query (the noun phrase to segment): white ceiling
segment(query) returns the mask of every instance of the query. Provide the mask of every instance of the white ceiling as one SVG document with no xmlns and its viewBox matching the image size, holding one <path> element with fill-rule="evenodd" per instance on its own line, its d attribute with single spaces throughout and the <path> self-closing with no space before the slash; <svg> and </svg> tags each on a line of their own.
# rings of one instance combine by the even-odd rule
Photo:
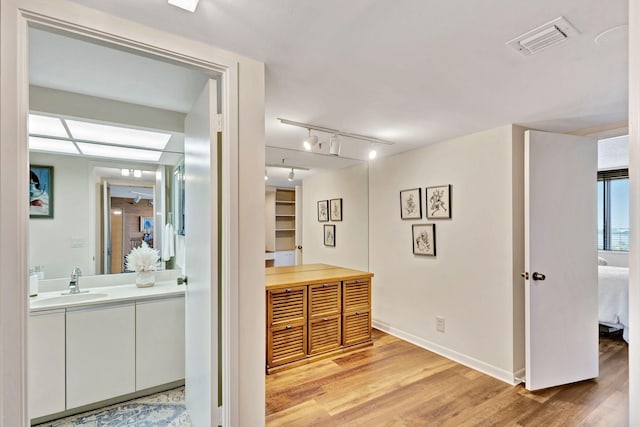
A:
<svg viewBox="0 0 640 427">
<path fill-rule="evenodd" d="M 627 116 L 627 48 L 626 27 L 609 33 L 595 42 L 596 36 L 608 29 L 627 23 L 627 1 L 618 0 L 546 0 L 524 1 L 502 0 L 349 0 L 325 0 L 321 2 L 293 0 L 201 0 L 195 15 L 167 4 L 166 0 L 73 0 L 81 4 L 154 27 L 256 58 L 266 63 L 266 146 L 299 149 L 306 130 L 279 124 L 277 117 L 324 126 L 394 141 L 397 145 L 377 147 L 381 156 L 513 122 L 548 131 L 569 131 L 624 120 Z M 565 16 L 581 34 L 531 57 L 524 57 L 505 45 L 508 40 L 559 16 Z M 343 143 L 342 156 L 366 160 L 367 144 L 348 140 Z M 287 162 L 297 164 L 315 156 L 288 150 Z M 281 154 L 267 152 L 267 163 L 277 161 Z"/>
</svg>

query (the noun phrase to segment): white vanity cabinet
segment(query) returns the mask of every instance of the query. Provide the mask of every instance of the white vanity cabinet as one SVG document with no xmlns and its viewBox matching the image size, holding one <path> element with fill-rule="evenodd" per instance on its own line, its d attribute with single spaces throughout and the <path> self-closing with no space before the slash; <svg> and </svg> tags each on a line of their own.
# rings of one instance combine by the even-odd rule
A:
<svg viewBox="0 0 640 427">
<path fill-rule="evenodd" d="M 30 418 L 35 418 L 65 410 L 65 309 L 59 309 L 33 313 L 29 316 L 28 335 L 28 390 L 29 414 Z"/>
<path fill-rule="evenodd" d="M 136 391 L 184 379 L 185 375 L 185 311 L 184 296 L 170 298 L 136 302 Z"/>
<path fill-rule="evenodd" d="M 66 408 L 70 409 L 134 392 L 136 375 L 135 358 L 136 345 L 135 316 L 135 302 L 128 302 L 67 309 L 66 318 Z"/>
</svg>

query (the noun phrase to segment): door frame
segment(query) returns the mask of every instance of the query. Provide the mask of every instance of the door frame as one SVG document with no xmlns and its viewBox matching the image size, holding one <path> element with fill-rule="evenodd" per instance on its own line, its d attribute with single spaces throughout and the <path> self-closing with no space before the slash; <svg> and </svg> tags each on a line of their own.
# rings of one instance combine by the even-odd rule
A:
<svg viewBox="0 0 640 427">
<path fill-rule="evenodd" d="M 0 270 L 3 274 L 0 290 L 0 406 L 0 425 L 28 425 L 27 396 L 27 323 L 29 312 L 27 295 L 28 247 L 28 210 L 26 184 L 21 182 L 28 172 L 27 118 L 28 114 L 28 27 L 32 26 L 89 38 L 95 41 L 118 46 L 140 54 L 170 59 L 221 76 L 222 148 L 222 266 L 222 366 L 223 380 L 222 389 L 225 400 L 221 414 L 221 425 L 229 425 L 238 419 L 238 323 L 238 172 L 238 61 L 223 55 L 215 48 L 90 9 L 80 5 L 64 1 L 51 2 L 46 0 L 3 0 L 0 4 L 0 44 L 3 57 L 1 62 L 3 77 L 1 85 L 0 144 L 0 230 L 3 238 L 0 244 Z M 16 283 L 20 286 L 5 286 L 9 283 Z M 12 64 L 13 54 L 18 61 Z"/>
</svg>

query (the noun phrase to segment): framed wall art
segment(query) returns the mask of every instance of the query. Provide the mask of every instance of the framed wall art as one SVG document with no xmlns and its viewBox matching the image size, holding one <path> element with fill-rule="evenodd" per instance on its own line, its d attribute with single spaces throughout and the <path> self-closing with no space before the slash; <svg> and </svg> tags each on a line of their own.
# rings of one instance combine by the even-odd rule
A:
<svg viewBox="0 0 640 427">
<path fill-rule="evenodd" d="M 331 224 L 331 225 L 327 224 L 325 225 L 324 226 L 324 245 L 326 246 L 335 247 L 335 225 Z"/>
<path fill-rule="evenodd" d="M 420 187 L 415 189 L 411 189 L 400 191 L 400 196 L 401 218 L 404 219 L 421 219 L 422 215 L 421 206 L 422 208 L 421 199 L 421 191 Z"/>
<path fill-rule="evenodd" d="M 330 202 L 330 220 L 333 221 L 342 221 L 342 198 L 338 198 L 340 199 L 331 199 Z"/>
<path fill-rule="evenodd" d="M 451 185 L 442 185 L 444 186 L 428 187 L 426 189 L 426 205 L 427 209 L 426 216 L 429 219 L 446 219 L 451 218 Z"/>
<path fill-rule="evenodd" d="M 153 217 L 140 217 L 140 232 L 144 232 L 148 233 L 153 231 L 154 225 L 154 221 Z"/>
<path fill-rule="evenodd" d="M 328 200 L 317 201 L 317 205 L 318 221 L 321 222 L 328 222 L 329 220 L 329 204 Z"/>
<path fill-rule="evenodd" d="M 412 227 L 413 254 L 417 255 L 434 256 L 436 255 L 436 245 L 435 224 L 414 224 Z"/>
<path fill-rule="evenodd" d="M 34 165 L 30 165 L 29 196 L 29 208 L 30 218 L 44 218 L 53 219 L 53 207 L 54 197 L 53 178 L 54 174 L 52 166 Z"/>
</svg>

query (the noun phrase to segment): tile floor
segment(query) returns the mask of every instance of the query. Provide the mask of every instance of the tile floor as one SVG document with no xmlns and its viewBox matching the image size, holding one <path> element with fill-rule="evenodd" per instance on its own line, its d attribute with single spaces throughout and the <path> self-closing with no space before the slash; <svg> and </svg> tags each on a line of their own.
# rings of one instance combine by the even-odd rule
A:
<svg viewBox="0 0 640 427">
<path fill-rule="evenodd" d="M 37 427 L 76 427 L 80 426 L 87 427 L 119 427 L 124 426 L 147 427 L 190 427 L 191 423 L 185 407 L 184 396 L 184 387 L 175 389 L 88 412 L 38 425 Z"/>
</svg>

